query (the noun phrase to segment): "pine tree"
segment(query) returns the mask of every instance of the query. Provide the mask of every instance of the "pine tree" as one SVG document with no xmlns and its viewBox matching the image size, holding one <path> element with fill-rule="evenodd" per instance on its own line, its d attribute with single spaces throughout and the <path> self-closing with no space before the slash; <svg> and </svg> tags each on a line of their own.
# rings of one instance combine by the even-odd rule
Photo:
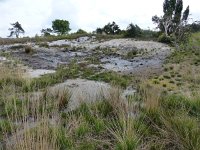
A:
<svg viewBox="0 0 200 150">
<path fill-rule="evenodd" d="M 17 36 L 15 37 L 18 38 L 20 33 L 24 33 L 25 32 L 20 23 L 18 22 L 10 24 L 14 27 L 7 29 L 10 30 L 10 35 L 7 37 L 12 37 L 13 35 Z"/>
</svg>

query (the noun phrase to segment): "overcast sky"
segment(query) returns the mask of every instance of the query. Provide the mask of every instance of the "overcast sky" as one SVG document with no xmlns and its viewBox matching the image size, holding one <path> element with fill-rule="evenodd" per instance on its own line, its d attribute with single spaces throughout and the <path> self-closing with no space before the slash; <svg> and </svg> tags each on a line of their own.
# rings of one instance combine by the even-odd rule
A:
<svg viewBox="0 0 200 150">
<path fill-rule="evenodd" d="M 12 27 L 9 24 L 18 21 L 22 26 L 26 32 L 23 36 L 35 36 L 36 34 L 40 34 L 40 30 L 43 28 L 51 27 L 51 21 L 57 19 L 62 19 L 70 21 L 70 28 L 74 31 L 80 28 L 90 32 L 90 31 L 94 31 L 97 27 L 102 27 L 109 22 L 115 21 L 119 25 L 121 29 L 125 29 L 131 22 L 138 25 L 142 28 L 146 29 L 150 27 L 151 29 L 155 28 L 151 20 L 152 16 L 157 14 L 158 16 L 162 16 L 162 5 L 164 0 L 0 0 L 0 37 L 5 37 L 9 35 L 8 27 Z M 200 0 L 183 0 L 184 10 L 190 4 L 190 11 L 191 17 L 195 20 L 200 20 Z"/>
</svg>

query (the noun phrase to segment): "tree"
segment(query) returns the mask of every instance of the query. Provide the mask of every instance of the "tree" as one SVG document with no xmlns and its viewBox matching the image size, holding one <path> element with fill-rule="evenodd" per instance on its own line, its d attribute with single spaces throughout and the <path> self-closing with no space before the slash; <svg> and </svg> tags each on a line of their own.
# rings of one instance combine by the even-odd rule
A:
<svg viewBox="0 0 200 150">
<path fill-rule="evenodd" d="M 115 35 L 120 33 L 121 31 L 118 25 L 113 21 L 112 23 L 109 23 L 102 28 L 97 28 L 96 31 L 97 34 L 103 34 L 104 33 L 110 35 Z"/>
<path fill-rule="evenodd" d="M 116 35 L 114 34 L 119 34 L 121 30 L 120 29 L 118 25 L 113 21 L 112 23 L 108 23 L 107 26 L 106 24 L 102 30 L 103 31 L 107 34 Z"/>
<path fill-rule="evenodd" d="M 67 34 L 71 29 L 69 27 L 69 22 L 66 20 L 61 20 L 57 19 L 53 21 L 52 22 L 52 27 L 54 32 L 62 35 L 65 34 Z"/>
<path fill-rule="evenodd" d="M 189 14 L 189 5 L 186 9 L 182 15 L 183 5 L 183 1 L 181 0 L 164 0 L 163 7 L 163 11 L 164 15 L 161 17 L 156 16 L 158 15 L 153 16 L 152 19 L 153 22 L 158 25 L 157 28 L 158 28 L 163 32 L 164 32 L 166 36 L 170 36 L 171 34 L 176 32 L 187 23 L 188 18 Z"/>
<path fill-rule="evenodd" d="M 102 34 L 103 33 L 103 29 L 101 28 L 97 28 L 96 31 L 97 34 Z"/>
<path fill-rule="evenodd" d="M 78 29 L 76 33 L 77 34 L 87 34 L 87 32 L 81 29 Z"/>
<path fill-rule="evenodd" d="M 44 36 L 50 36 L 53 31 L 51 28 L 45 28 L 47 29 L 42 29 L 41 32 Z"/>
<path fill-rule="evenodd" d="M 16 37 L 17 38 L 18 38 L 20 33 L 25 33 L 25 32 L 20 23 L 18 21 L 15 23 L 11 23 L 12 27 L 12 28 L 7 29 L 10 30 L 10 35 L 7 37 L 11 37 L 15 35 Z"/>
<path fill-rule="evenodd" d="M 132 23 L 130 24 L 129 25 L 127 28 L 125 35 L 127 37 L 132 37 L 132 38 L 141 36 L 142 35 L 142 31 L 140 27 L 137 25 L 133 25 Z"/>
<path fill-rule="evenodd" d="M 200 21 L 197 21 L 193 22 L 193 23 L 189 25 L 191 29 L 192 32 L 199 32 L 200 30 Z"/>
</svg>

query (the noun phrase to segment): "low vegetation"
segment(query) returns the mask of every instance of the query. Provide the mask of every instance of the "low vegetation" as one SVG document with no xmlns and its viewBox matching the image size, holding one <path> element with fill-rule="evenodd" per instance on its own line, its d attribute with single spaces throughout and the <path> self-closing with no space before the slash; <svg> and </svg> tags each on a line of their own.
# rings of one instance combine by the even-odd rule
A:
<svg viewBox="0 0 200 150">
<path fill-rule="evenodd" d="M 18 38 L 19 34 L 25 32 L 18 22 L 10 25 L 16 28 L 11 29 L 11 36 L 16 35 L 16 39 L 0 39 L 0 45 L 18 43 L 22 43 L 11 47 L 11 50 L 22 49 L 29 57 L 34 52 L 33 48 L 22 44 L 28 42 L 34 42 L 41 47 L 49 47 L 47 42 L 65 39 L 77 39 L 78 37 L 85 36 L 91 37 L 95 35 L 97 40 L 103 40 L 127 37 L 132 38 L 157 40 L 171 45 L 174 49 L 172 53 L 163 64 L 162 71 L 150 76 L 144 75 L 136 76 L 123 74 L 101 69 L 99 55 L 109 56 L 113 56 L 117 49 L 113 48 L 102 48 L 100 53 L 99 51 L 100 47 L 97 47 L 93 56 L 88 56 L 81 63 L 75 60 L 67 65 L 61 66 L 57 69 L 55 73 L 44 75 L 38 78 L 29 79 L 24 76 L 24 71 L 15 60 L 2 63 L 0 63 L 0 149 L 11 150 L 74 150 L 114 150 L 199 150 L 200 148 L 200 55 L 200 39 L 199 26 L 199 21 L 191 25 L 187 25 L 187 21 L 189 13 L 189 5 L 183 13 L 183 6 L 182 0 L 165 0 L 163 4 L 163 9 L 164 15 L 161 17 L 154 16 L 152 19 L 158 26 L 161 32 L 156 32 L 148 30 L 143 30 L 138 26 L 131 23 L 126 30 L 122 31 L 115 22 L 109 23 L 102 28 L 97 28 L 96 33 L 92 34 L 88 33 L 81 29 L 74 33 L 66 35 L 70 30 L 68 21 L 64 20 L 54 20 L 52 28 L 42 29 L 43 36 L 36 36 L 33 38 Z M 73 108 L 71 106 L 73 93 L 66 87 L 56 89 L 51 87 L 68 79 L 75 79 L 80 78 L 109 83 L 111 87 L 108 92 L 108 96 L 103 96 L 97 100 L 89 103 L 83 102 L 80 99 L 80 104 Z M 123 56 L 126 59 L 132 59 L 141 53 L 134 49 Z M 124 96 L 124 91 L 131 87 L 133 84 L 136 92 Z M 61 46 L 57 45 L 53 48 L 61 48 L 68 50 L 67 45 Z M 193 29 L 193 33 L 191 37 L 188 27 Z M 50 35 L 53 32 L 60 34 L 59 36 Z M 21 32 L 16 32 L 18 28 L 22 28 Z M 71 51 L 77 51 L 75 46 Z M 1 54 L 10 57 L 7 53 Z M 84 96 L 79 93 L 80 97 Z"/>
<path fill-rule="evenodd" d="M 0 145 L 2 149 L 14 149 L 18 150 L 33 149 L 105 149 L 117 149 L 121 150 L 136 149 L 163 149 L 198 150 L 200 145 L 200 134 L 199 121 L 200 117 L 199 68 L 198 60 L 199 58 L 199 33 L 195 33 L 191 39 L 189 44 L 180 51 L 176 51 L 168 59 L 163 67 L 163 72 L 158 75 L 148 79 L 142 79 L 138 80 L 128 76 L 119 75 L 113 72 L 99 72 L 93 68 L 89 68 L 85 65 L 72 62 L 68 68 L 59 68 L 55 74 L 47 75 L 31 80 L 23 79 L 23 71 L 19 68 L 10 64 L 6 66 L 1 64 L 0 75 L 0 115 L 1 119 L 0 124 Z M 67 89 L 61 89 L 52 91 L 48 87 L 55 84 L 70 78 L 76 78 L 79 77 L 86 78 L 92 80 L 103 81 L 112 83 L 113 87 L 109 92 L 109 96 L 92 103 L 82 103 L 76 108 L 70 111 L 69 107 L 71 94 Z M 121 95 L 123 89 L 133 82 L 137 85 L 137 93 L 125 99 Z"/>
</svg>

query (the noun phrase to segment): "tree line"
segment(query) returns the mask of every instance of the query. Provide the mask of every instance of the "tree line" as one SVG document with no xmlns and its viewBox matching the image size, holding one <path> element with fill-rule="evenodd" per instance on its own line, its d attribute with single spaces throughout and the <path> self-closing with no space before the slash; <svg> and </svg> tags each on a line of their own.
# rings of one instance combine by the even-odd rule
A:
<svg viewBox="0 0 200 150">
<path fill-rule="evenodd" d="M 135 37 L 140 37 L 145 30 L 142 30 L 138 25 L 130 24 L 128 26 L 126 30 L 121 30 L 119 26 L 114 21 L 111 23 L 109 23 L 104 26 L 105 27 L 99 28 L 97 28 L 94 32 L 93 30 L 93 34 L 99 34 L 114 35 L 118 35 L 122 34 L 126 37 L 134 38 Z M 57 20 L 52 21 L 52 28 L 50 28 L 42 29 L 41 32 L 43 36 L 49 36 L 53 34 L 62 35 L 68 34 L 71 29 L 70 30 L 70 25 L 69 21 L 56 19 Z M 11 31 L 9 36 L 8 37 L 16 36 L 17 39 L 19 36 L 19 34 L 24 34 L 25 32 L 25 31 L 19 23 L 20 22 L 15 22 L 17 23 L 12 23 L 12 28 L 9 28 L 10 32 Z M 74 34 L 87 34 L 87 32 L 82 29 L 78 29 L 76 33 Z"/>
<path fill-rule="evenodd" d="M 183 1 L 181 0 L 164 0 L 163 5 L 163 16 L 158 17 L 157 15 L 153 16 L 152 21 L 158 26 L 156 27 L 159 31 L 157 35 L 155 32 L 148 30 L 142 30 L 138 25 L 131 23 L 128 26 L 125 30 L 121 30 L 119 26 L 114 21 L 110 23 L 110 22 L 104 26 L 100 28 L 99 26 L 93 33 L 97 34 L 116 35 L 122 34 L 124 37 L 128 37 L 132 38 L 146 36 L 146 35 L 150 35 L 159 36 L 158 39 L 162 42 L 164 42 L 169 43 L 175 40 L 183 41 L 184 42 L 189 37 L 189 33 L 191 32 L 195 32 L 200 31 L 200 22 L 197 21 L 192 23 L 193 24 L 188 24 L 189 16 L 189 14 L 190 10 L 188 5 L 184 11 L 183 10 Z M 49 36 L 53 34 L 61 35 L 68 34 L 71 29 L 70 30 L 70 25 L 69 21 L 56 19 L 56 20 L 52 21 L 52 27 L 50 28 L 42 29 L 41 32 L 43 36 Z M 10 33 L 9 37 L 14 36 L 19 37 L 19 34 L 21 34 L 25 33 L 25 30 L 24 30 L 19 22 L 15 22 L 17 23 L 12 23 L 12 28 L 9 28 L 10 32 Z M 80 29 L 75 33 L 80 34 L 86 34 L 87 32 L 81 29 Z"/>
</svg>

